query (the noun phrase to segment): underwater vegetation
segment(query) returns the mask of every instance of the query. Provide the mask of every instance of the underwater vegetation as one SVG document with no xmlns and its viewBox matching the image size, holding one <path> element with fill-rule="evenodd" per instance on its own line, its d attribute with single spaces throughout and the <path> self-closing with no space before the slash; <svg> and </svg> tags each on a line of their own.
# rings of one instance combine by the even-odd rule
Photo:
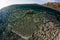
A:
<svg viewBox="0 0 60 40">
<path fill-rule="evenodd" d="M 42 23 L 43 25 L 43 20 L 47 18 L 47 16 L 51 15 L 54 17 L 55 17 L 55 18 L 59 23 L 60 21 L 60 12 L 56 10 L 46 7 L 39 5 L 35 4 L 31 4 L 27 5 L 29 4 L 22 5 L 24 4 L 20 5 L 16 4 L 18 5 L 12 5 L 4 8 L 0 10 L 0 36 L 2 34 L 4 36 L 3 34 L 7 35 L 7 34 L 11 32 L 7 32 L 6 34 L 7 28 L 10 28 L 11 26 L 12 30 L 7 29 L 9 30 L 7 31 L 12 31 L 12 32 L 17 34 L 15 35 L 18 35 L 22 37 L 22 38 L 29 39 L 27 38 L 31 37 L 32 34 L 37 30 L 38 30 L 39 27 Z M 48 17 L 49 20 L 52 20 L 51 17 Z M 49 15 L 47 15 L 47 14 L 48 14 Z M 45 23 L 44 22 L 44 24 L 45 24 Z M 44 29 L 43 28 L 43 30 L 44 30 Z M 4 32 L 5 32 L 5 33 L 4 34 Z M 6 37 L 6 36 L 5 35 L 5 37 Z"/>
</svg>

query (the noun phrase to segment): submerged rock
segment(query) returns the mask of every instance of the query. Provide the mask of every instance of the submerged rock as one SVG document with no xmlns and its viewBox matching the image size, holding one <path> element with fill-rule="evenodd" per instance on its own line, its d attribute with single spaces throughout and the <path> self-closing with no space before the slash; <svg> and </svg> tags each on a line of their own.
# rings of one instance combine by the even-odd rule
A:
<svg viewBox="0 0 60 40">
<path fill-rule="evenodd" d="M 5 31 L 8 35 L 8 33 L 11 34 L 10 32 L 12 31 L 13 33 L 14 35 L 14 33 L 19 36 L 26 40 L 54 40 L 56 35 L 60 34 L 58 33 L 60 32 L 58 27 L 57 26 L 58 23 L 60 26 L 59 21 L 60 23 L 60 14 L 59 16 L 60 12 L 59 11 L 46 7 L 40 5 L 34 4 L 28 4 L 22 5 L 24 4 L 20 5 L 16 4 L 18 5 L 13 5 L 6 7 L 0 10 L 2 11 L 0 13 L 2 14 L 2 18 L 1 16 L 3 23 L 1 27 L 0 25 L 1 28 L 3 26 L 2 30 L 4 28 L 5 30 L 8 26 L 8 31 L 6 29 Z M 11 31 L 9 28 L 12 27 Z M 8 38 L 10 38 L 13 36 L 9 35 L 12 36 Z M 20 40 L 19 37 L 18 39 Z M 7 27 L 4 27 L 5 26 Z M 13 40 L 13 39 L 12 38 L 12 40 Z M 14 40 L 15 40 L 15 39 L 14 38 Z M 22 39 L 21 38 L 21 40 L 22 40 Z"/>
</svg>

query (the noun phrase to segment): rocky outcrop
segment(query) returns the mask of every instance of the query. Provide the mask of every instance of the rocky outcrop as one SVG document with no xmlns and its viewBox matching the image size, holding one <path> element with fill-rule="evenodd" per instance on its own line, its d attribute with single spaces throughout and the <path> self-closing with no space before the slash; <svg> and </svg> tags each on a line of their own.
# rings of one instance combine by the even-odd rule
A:
<svg viewBox="0 0 60 40">
<path fill-rule="evenodd" d="M 56 9 L 60 11 L 60 3 L 54 2 L 49 2 L 43 5 L 45 6 Z"/>
</svg>

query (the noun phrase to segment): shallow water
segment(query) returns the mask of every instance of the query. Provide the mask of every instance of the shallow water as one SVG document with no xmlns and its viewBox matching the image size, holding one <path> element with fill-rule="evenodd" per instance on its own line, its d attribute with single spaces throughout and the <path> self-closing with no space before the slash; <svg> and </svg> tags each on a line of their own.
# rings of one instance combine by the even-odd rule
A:
<svg viewBox="0 0 60 40">
<path fill-rule="evenodd" d="M 18 10 L 23 10 L 21 11 L 26 10 L 31 10 L 29 9 L 37 11 L 43 14 L 45 13 L 43 12 L 46 12 L 51 15 L 55 16 L 58 21 L 60 21 L 60 12 L 56 10 L 54 10 L 50 8 L 45 7 L 40 5 L 15 5 L 7 7 L 6 7 L 0 10 L 0 20 L 1 18 L 2 22 L 0 22 L 0 29 L 2 30 L 3 28 L 3 32 L 7 26 L 9 22 L 8 20 L 9 18 L 10 20 L 9 15 L 13 13 L 13 11 Z M 38 13 L 37 12 L 37 14 L 38 14 Z"/>
</svg>

